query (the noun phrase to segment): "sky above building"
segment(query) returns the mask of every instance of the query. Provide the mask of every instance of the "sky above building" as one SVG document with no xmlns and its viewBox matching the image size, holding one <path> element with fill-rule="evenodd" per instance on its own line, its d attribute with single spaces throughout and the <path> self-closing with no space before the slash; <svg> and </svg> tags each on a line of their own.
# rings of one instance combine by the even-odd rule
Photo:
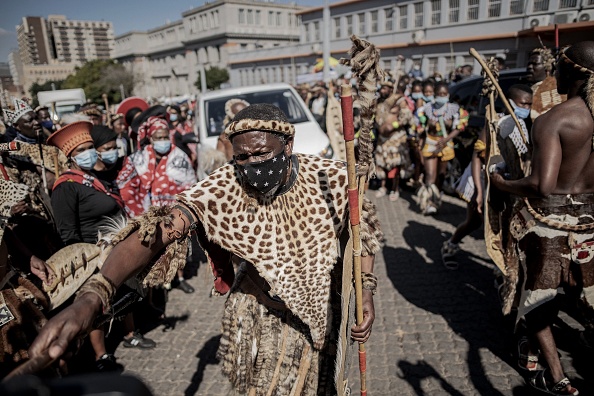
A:
<svg viewBox="0 0 594 396">
<path fill-rule="evenodd" d="M 0 62 L 7 62 L 9 53 L 18 47 L 16 32 L 16 26 L 21 24 L 23 16 L 38 16 L 46 18 L 51 14 L 65 15 L 69 20 L 90 20 L 112 22 L 115 36 L 134 30 L 144 31 L 181 19 L 181 13 L 202 5 L 207 1 L 201 0 L 172 0 L 168 2 L 161 0 L 103 0 L 94 2 L 75 0 L 19 0 L 11 2 L 9 6 L 3 7 L 0 13 Z M 283 4 L 294 3 L 305 6 L 318 6 L 324 2 L 323 0 L 277 0 L 273 2 Z"/>
</svg>

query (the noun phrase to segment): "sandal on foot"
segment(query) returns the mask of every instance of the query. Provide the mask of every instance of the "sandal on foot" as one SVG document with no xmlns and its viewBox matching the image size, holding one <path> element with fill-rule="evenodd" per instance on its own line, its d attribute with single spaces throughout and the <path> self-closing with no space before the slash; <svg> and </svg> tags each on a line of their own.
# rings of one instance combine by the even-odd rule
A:
<svg viewBox="0 0 594 396">
<path fill-rule="evenodd" d="M 545 377 L 545 370 L 540 370 L 534 376 L 530 378 L 529 383 L 533 388 L 538 390 L 546 394 L 560 396 L 575 396 L 579 395 L 579 391 L 575 388 L 571 386 L 569 379 L 565 377 L 558 382 L 552 385 L 548 383 Z M 565 389 L 569 386 L 569 390 Z"/>
<path fill-rule="evenodd" d="M 543 367 L 539 363 L 539 354 L 530 354 L 529 342 L 527 337 L 521 337 L 518 342 L 518 359 L 517 364 L 520 369 L 531 372 L 542 371 Z"/>
</svg>

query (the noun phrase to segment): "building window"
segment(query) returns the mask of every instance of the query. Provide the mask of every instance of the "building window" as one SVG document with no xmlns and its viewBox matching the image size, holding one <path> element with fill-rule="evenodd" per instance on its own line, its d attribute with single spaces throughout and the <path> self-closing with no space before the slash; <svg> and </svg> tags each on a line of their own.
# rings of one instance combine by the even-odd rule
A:
<svg viewBox="0 0 594 396">
<path fill-rule="evenodd" d="M 360 35 L 364 35 L 365 33 L 365 15 L 364 13 L 360 13 L 359 15 L 358 13 L 358 34 Z"/>
<path fill-rule="evenodd" d="M 317 21 L 313 23 L 314 35 L 314 41 L 320 41 L 321 37 L 320 36 L 320 31 L 319 22 Z"/>
<path fill-rule="evenodd" d="M 402 31 L 403 30 L 408 28 L 407 18 L 408 10 L 408 6 L 406 5 L 402 5 L 404 6 L 399 6 L 399 27 Z"/>
<path fill-rule="evenodd" d="M 520 15 L 524 13 L 525 7 L 525 1 L 523 0 L 512 0 L 510 3 L 510 15 Z"/>
<path fill-rule="evenodd" d="M 354 16 L 350 15 L 346 17 L 347 25 L 347 36 L 350 37 L 353 33 L 353 17 Z"/>
<path fill-rule="evenodd" d="M 340 17 L 336 17 L 338 18 L 334 18 L 334 38 L 339 38 L 341 37 L 340 24 Z"/>
<path fill-rule="evenodd" d="M 268 16 L 268 25 L 271 26 L 274 24 L 274 13 L 273 11 L 269 11 Z"/>
<path fill-rule="evenodd" d="M 252 10 L 248 10 L 247 13 L 247 24 L 254 24 L 253 13 L 253 11 Z"/>
<path fill-rule="evenodd" d="M 549 9 L 549 0 L 534 0 L 533 11 L 533 12 L 537 12 L 548 11 Z"/>
<path fill-rule="evenodd" d="M 560 0 L 559 3 L 559 9 L 571 8 L 575 8 L 577 5 L 577 0 Z"/>
<path fill-rule="evenodd" d="M 470 20 L 478 20 L 479 14 L 479 0 L 468 0 L 468 15 L 467 19 Z"/>
<path fill-rule="evenodd" d="M 239 24 L 245 24 L 245 10 L 243 9 L 239 9 L 239 16 L 238 20 Z"/>
<path fill-rule="evenodd" d="M 260 10 L 256 10 L 255 13 L 255 21 L 256 25 L 260 25 L 261 23 L 261 14 Z"/>
<path fill-rule="evenodd" d="M 500 17 L 501 13 L 501 0 L 489 0 L 488 11 L 488 17 L 491 18 L 496 18 Z"/>
<path fill-rule="evenodd" d="M 422 2 L 420 3 L 415 3 L 414 6 L 415 17 L 414 20 L 414 26 L 417 27 L 422 27 L 423 25 L 423 4 Z"/>
<path fill-rule="evenodd" d="M 431 18 L 431 23 L 433 26 L 440 25 L 441 23 L 441 0 L 431 0 L 431 11 L 432 9 Z"/>
<path fill-rule="evenodd" d="M 392 8 L 388 8 L 384 10 L 385 22 L 385 31 L 389 31 L 388 32 L 393 30 L 393 25 L 394 9 Z"/>
<path fill-rule="evenodd" d="M 377 33 L 378 31 L 378 11 L 372 11 L 370 15 L 371 15 L 371 33 Z"/>
<path fill-rule="evenodd" d="M 278 26 L 282 26 L 281 17 L 281 12 L 277 12 L 276 15 L 276 25 Z"/>
</svg>

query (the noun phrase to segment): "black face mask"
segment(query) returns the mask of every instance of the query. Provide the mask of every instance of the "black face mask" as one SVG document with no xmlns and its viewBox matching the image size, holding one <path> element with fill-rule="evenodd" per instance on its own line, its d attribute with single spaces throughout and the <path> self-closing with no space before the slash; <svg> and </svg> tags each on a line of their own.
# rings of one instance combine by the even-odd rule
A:
<svg viewBox="0 0 594 396">
<path fill-rule="evenodd" d="M 264 194 L 265 194 L 278 187 L 286 177 L 289 166 L 289 159 L 284 149 L 274 157 L 270 159 L 255 163 L 250 163 L 243 165 L 235 164 L 242 178 L 253 188 Z"/>
</svg>

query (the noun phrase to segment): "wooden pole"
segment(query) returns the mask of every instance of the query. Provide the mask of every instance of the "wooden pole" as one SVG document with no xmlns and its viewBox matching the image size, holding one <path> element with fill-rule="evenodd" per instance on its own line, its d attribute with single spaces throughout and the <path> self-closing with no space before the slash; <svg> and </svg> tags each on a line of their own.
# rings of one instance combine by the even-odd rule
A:
<svg viewBox="0 0 594 396">
<path fill-rule="evenodd" d="M 106 111 L 107 122 L 107 126 L 112 129 L 110 114 L 108 98 L 108 96 L 105 92 L 104 94 L 103 92 L 102 97 L 103 98 Z"/>
<path fill-rule="evenodd" d="M 507 110 L 514 121 L 522 138 L 524 144 L 528 144 L 522 128 L 520 123 L 514 112 L 514 111 L 503 92 L 496 78 L 494 77 L 486 63 L 479 53 L 473 48 L 470 48 L 469 52 L 480 64 L 488 78 L 491 80 L 495 87 Z"/>
<path fill-rule="evenodd" d="M 350 219 L 353 242 L 353 274 L 355 286 L 356 320 L 357 326 L 363 322 L 362 288 L 361 257 L 360 214 L 359 194 L 360 188 L 357 178 L 354 141 L 355 135 L 353 121 L 353 101 L 350 85 L 343 84 L 341 91 L 341 103 L 343 126 L 343 134 L 345 139 L 348 180 L 348 195 Z M 359 343 L 359 360 L 361 387 L 361 396 L 367 396 L 366 379 L 366 352 L 364 343 Z"/>
</svg>

